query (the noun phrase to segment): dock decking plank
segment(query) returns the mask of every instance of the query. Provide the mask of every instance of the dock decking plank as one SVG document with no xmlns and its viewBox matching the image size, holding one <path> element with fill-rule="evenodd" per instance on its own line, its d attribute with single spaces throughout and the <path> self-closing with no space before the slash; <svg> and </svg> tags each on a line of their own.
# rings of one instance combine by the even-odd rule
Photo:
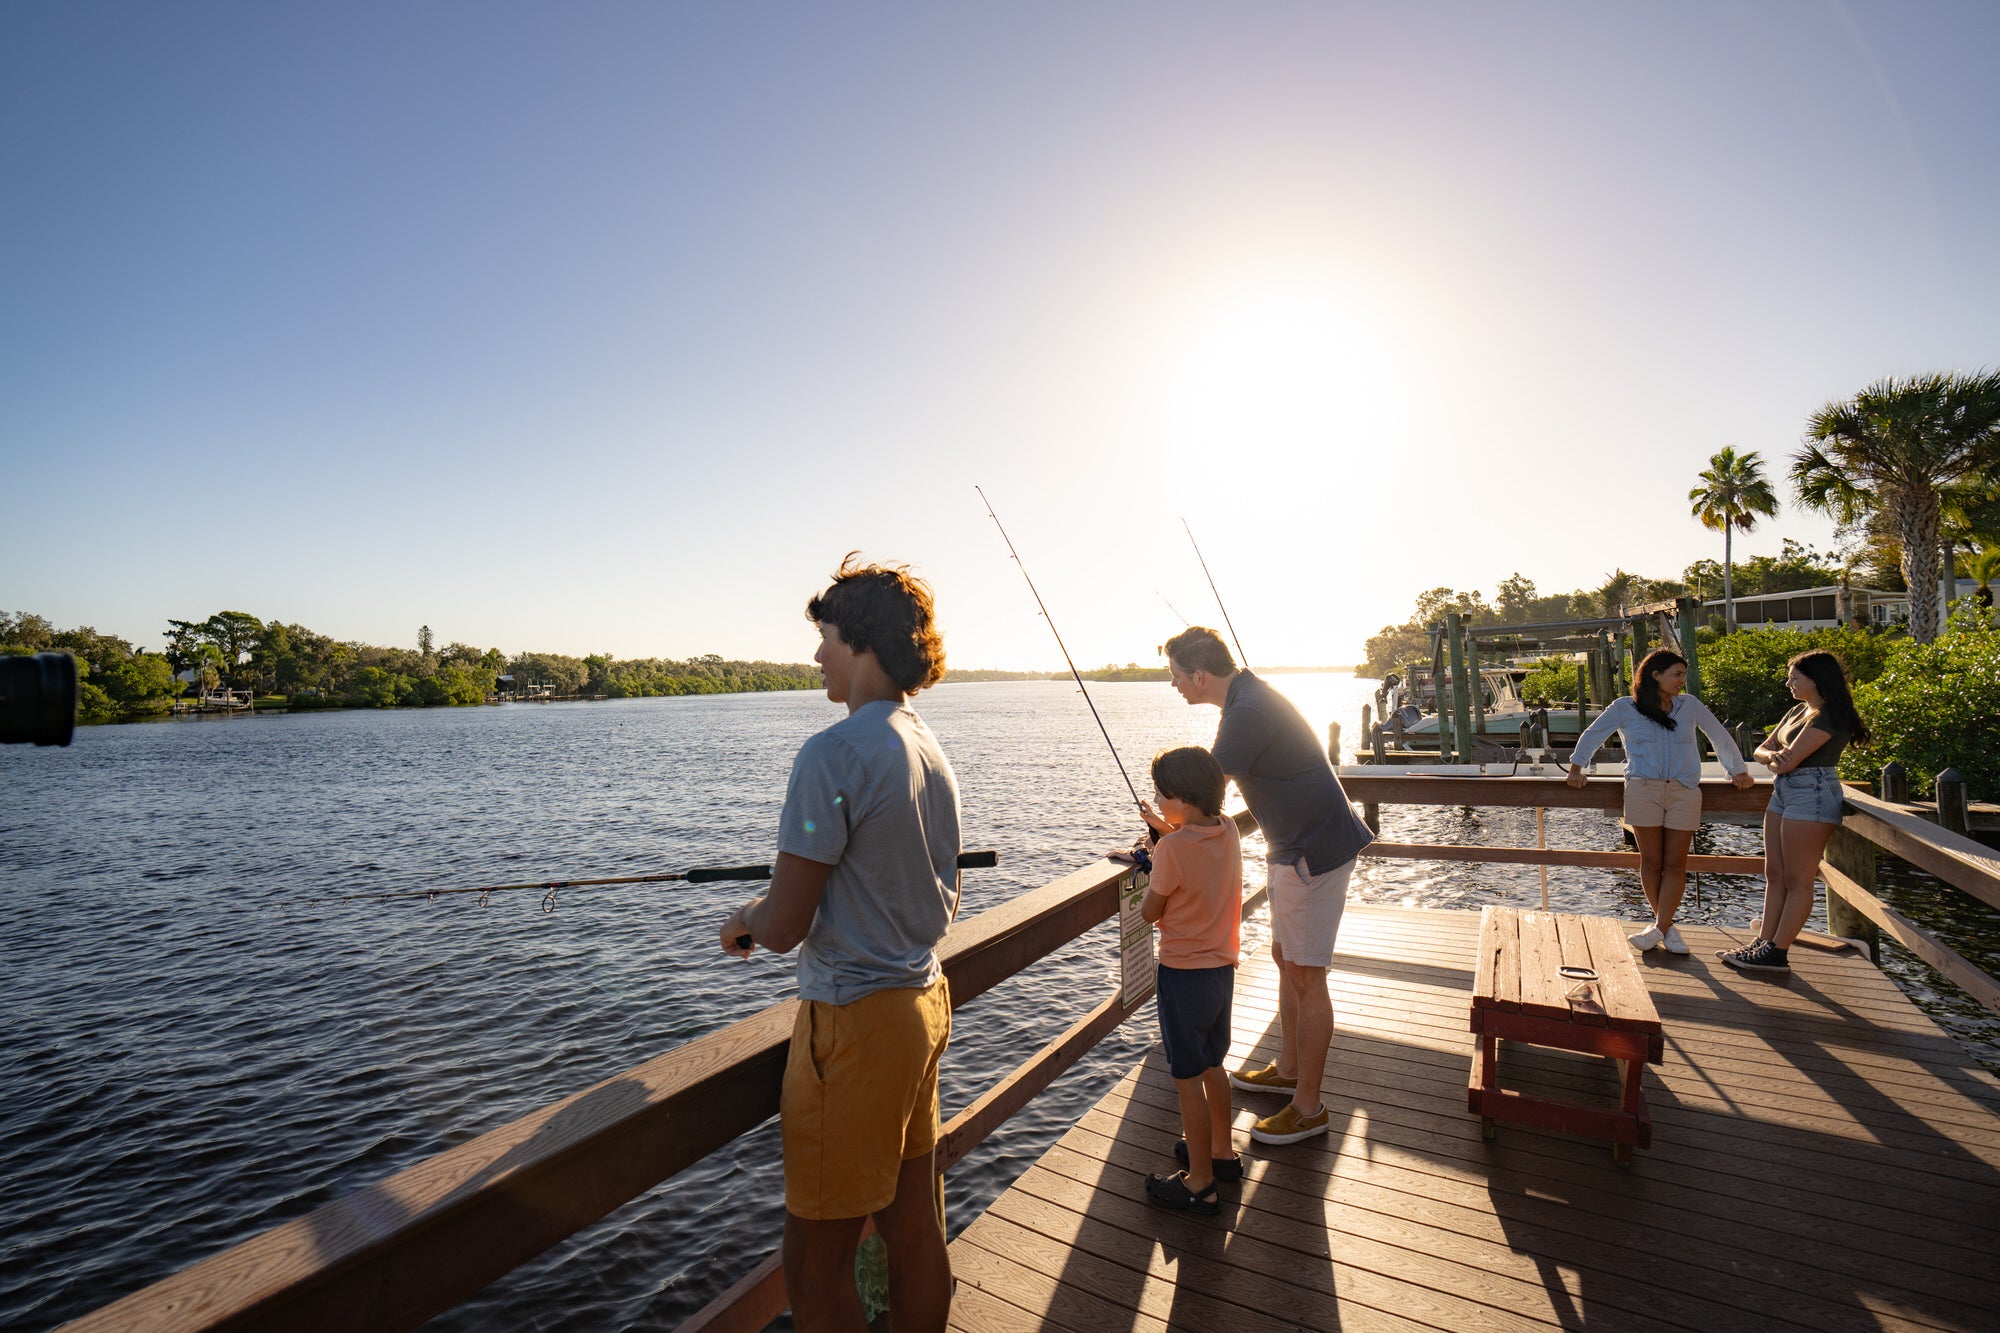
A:
<svg viewBox="0 0 2000 1333">
<path fill-rule="evenodd" d="M 1655 1143 L 1620 1170 L 1601 1145 L 1507 1126 L 1488 1144 L 1462 1102 L 1473 1045 L 1466 1016 L 1481 940 L 1477 913 L 1349 907 L 1331 977 L 1337 1027 L 1322 1097 L 1334 1111 L 1334 1135 L 1280 1148 L 1245 1144 L 1247 1181 L 1225 1189 L 1222 1218 L 1170 1214 L 1143 1201 L 1143 1173 L 1170 1171 L 1178 1102 L 1157 1049 L 1116 1086 L 952 1244 L 961 1285 L 952 1328 L 1207 1329 L 1337 1328 L 1352 1330 L 1738 1327 L 1955 1330 L 1988 1327 L 2000 1300 L 2000 1085 L 1862 957 L 1798 949 L 1789 984 L 1740 976 L 1712 960 L 1741 933 L 1682 927 L 1696 956 L 1638 965 L 1666 1032 L 1666 1063 L 1647 1067 Z M 1262 1062 L 1277 1051 L 1276 970 L 1261 952 L 1239 969 L 1231 1061 Z M 1524 1083 L 1583 1098 L 1605 1094 L 1612 1081 L 1562 1052 L 1521 1049 L 1509 1057 Z M 1580 947 L 1551 925 L 1531 953 L 1560 963 Z M 1237 1093 L 1238 1132 L 1275 1098 Z M 1611 947 L 1602 927 L 1585 936 L 1591 951 Z M 1515 984 L 1548 1000 L 1532 976 Z"/>
<path fill-rule="evenodd" d="M 1330 1178 L 1325 1188 L 1350 1192 L 1357 1181 L 1380 1186 L 1382 1206 L 1394 1206 L 1397 1193 L 1455 1206 L 1472 1213 L 1489 1206 L 1494 1223 L 1514 1237 L 1565 1233 L 1583 1242 L 1607 1242 L 1648 1257 L 1658 1240 L 1657 1225 L 1638 1223 L 1611 1197 L 1573 1188 L 1558 1196 L 1547 1178 L 1499 1170 L 1488 1175 L 1469 1153 L 1459 1171 L 1443 1160 L 1379 1151 L 1386 1146 L 1376 1141 L 1363 1153 L 1343 1145 L 1319 1170 Z M 1928 1268 L 1904 1266 L 1863 1249 L 1813 1242 L 1813 1265 L 1798 1265 L 1799 1243 L 1771 1229 L 1718 1221 L 1690 1210 L 1680 1225 L 1674 1261 L 1698 1272 L 1697 1281 L 1709 1280 L 1700 1270 L 1791 1293 L 1820 1327 L 1876 1327 L 1873 1315 L 1860 1316 L 1857 1326 L 1829 1315 L 1821 1294 L 1827 1272 L 1897 1284 L 1924 1293 L 1938 1286 L 1937 1274 Z M 1128 1118 L 1157 1131 L 1173 1132 L 1178 1112 L 1135 1100 L 1126 1104 Z M 1934 1327 L 1953 1328 L 1977 1322 L 1983 1312 L 1968 1306 L 1952 1306 L 1946 1319 L 1927 1319 L 1913 1308 L 1910 1317 Z M 1118 1124 L 1103 1112 L 1092 1112 L 1079 1125 L 1102 1136 Z M 1550 1243 L 1543 1253 L 1555 1258 L 1576 1241 Z M 1035 1190 L 1031 1177 L 1024 1176 L 1020 1188 Z M 1107 1098 L 1107 1110 L 1115 1113 L 1120 1105 Z"/>
</svg>

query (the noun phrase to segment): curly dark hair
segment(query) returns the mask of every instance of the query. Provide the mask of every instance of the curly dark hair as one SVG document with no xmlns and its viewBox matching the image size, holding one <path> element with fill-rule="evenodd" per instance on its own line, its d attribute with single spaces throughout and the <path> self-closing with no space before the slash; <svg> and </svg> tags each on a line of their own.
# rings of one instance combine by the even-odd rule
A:
<svg viewBox="0 0 2000 1333">
<path fill-rule="evenodd" d="M 817 625 L 834 625 L 842 641 L 852 650 L 872 652 L 891 680 L 903 691 L 913 693 L 937 683 L 946 671 L 943 639 L 936 625 L 934 597 L 930 585 L 901 565 L 857 564 L 858 550 L 847 553 L 830 586 L 807 602 L 805 616 Z"/>
<path fill-rule="evenodd" d="M 1161 750 L 1152 761 L 1151 774 L 1154 785 L 1160 795 L 1184 801 L 1211 816 L 1221 814 L 1227 780 L 1220 766 L 1209 751 L 1197 745 Z"/>
</svg>

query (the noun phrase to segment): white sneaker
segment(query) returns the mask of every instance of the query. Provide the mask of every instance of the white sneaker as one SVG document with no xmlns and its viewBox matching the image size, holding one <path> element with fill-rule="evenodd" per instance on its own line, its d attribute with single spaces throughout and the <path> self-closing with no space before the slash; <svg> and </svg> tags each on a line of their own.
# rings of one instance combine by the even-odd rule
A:
<svg viewBox="0 0 2000 1333">
<path fill-rule="evenodd" d="M 1631 946 L 1642 952 L 1649 950 L 1661 944 L 1664 938 L 1662 933 L 1656 926 L 1650 926 L 1639 932 L 1628 936 L 1628 941 Z"/>
<path fill-rule="evenodd" d="M 1691 951 L 1682 938 L 1676 926 L 1670 926 L 1664 933 L 1662 941 L 1663 946 L 1668 953 L 1679 955 L 1688 955 Z"/>
</svg>

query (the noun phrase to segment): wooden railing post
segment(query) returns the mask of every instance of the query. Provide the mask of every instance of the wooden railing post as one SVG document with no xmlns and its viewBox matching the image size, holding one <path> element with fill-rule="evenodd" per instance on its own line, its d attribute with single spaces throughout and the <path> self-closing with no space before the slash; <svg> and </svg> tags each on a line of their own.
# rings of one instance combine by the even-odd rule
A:
<svg viewBox="0 0 2000 1333">
<path fill-rule="evenodd" d="M 1826 864 L 1841 872 L 1872 895 L 1877 887 L 1877 848 L 1868 839 L 1843 827 L 1835 829 L 1823 856 Z M 1872 961 L 1879 965 L 1881 932 L 1878 925 L 1843 898 L 1829 877 L 1826 892 L 1827 917 L 1830 933 L 1838 937 L 1861 940 L 1867 944 Z"/>
<path fill-rule="evenodd" d="M 1879 791 L 1882 800 L 1899 804 L 1908 804 L 1910 797 L 1907 771 L 1900 762 L 1893 760 L 1883 766 L 1880 776 Z"/>
<path fill-rule="evenodd" d="M 1936 777 L 1936 795 L 1939 826 L 1952 832 L 1969 837 L 1969 801 L 1967 785 L 1955 767 L 1948 767 Z"/>
<path fill-rule="evenodd" d="M 1761 735 L 1747 723 L 1738 723 L 1732 730 L 1732 736 L 1746 762 L 1750 761 L 1757 743 L 1761 741 Z"/>
</svg>

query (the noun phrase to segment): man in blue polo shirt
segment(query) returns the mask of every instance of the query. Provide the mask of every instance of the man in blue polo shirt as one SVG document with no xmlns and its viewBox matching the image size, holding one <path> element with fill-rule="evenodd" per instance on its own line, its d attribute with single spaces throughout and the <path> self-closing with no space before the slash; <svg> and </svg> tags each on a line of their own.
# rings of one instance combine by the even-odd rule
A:
<svg viewBox="0 0 2000 1333">
<path fill-rule="evenodd" d="M 1334 1023 L 1327 979 L 1348 885 L 1358 855 L 1373 837 L 1353 810 L 1311 728 L 1288 699 L 1246 669 L 1239 670 L 1223 640 L 1211 629 L 1193 626 L 1166 643 L 1172 684 L 1188 704 L 1215 704 L 1223 711 L 1212 753 L 1226 775 L 1234 780 L 1266 838 L 1274 956 L 1280 967 L 1280 1057 L 1262 1069 L 1231 1073 L 1231 1083 L 1241 1090 L 1289 1093 L 1287 1106 L 1252 1125 L 1252 1137 L 1266 1143 L 1293 1143 L 1327 1131 L 1330 1117 L 1319 1095 Z"/>
</svg>

